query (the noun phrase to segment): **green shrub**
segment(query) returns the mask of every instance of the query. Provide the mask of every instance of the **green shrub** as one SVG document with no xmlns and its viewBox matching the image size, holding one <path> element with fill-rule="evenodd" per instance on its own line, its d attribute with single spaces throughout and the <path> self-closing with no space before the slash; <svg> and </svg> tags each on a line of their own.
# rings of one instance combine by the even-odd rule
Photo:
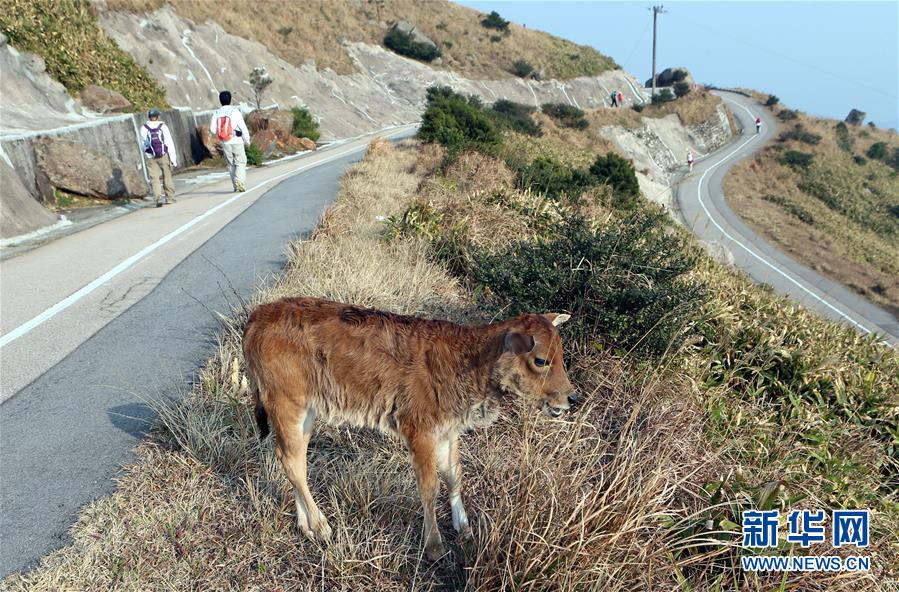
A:
<svg viewBox="0 0 899 592">
<path fill-rule="evenodd" d="M 661 354 L 671 345 L 677 347 L 706 295 L 702 286 L 686 277 L 699 256 L 679 234 L 670 232 L 666 225 L 666 213 L 656 210 L 642 210 L 595 230 L 586 219 L 576 215 L 567 216 L 557 227 L 557 236 L 550 240 L 517 243 L 497 254 L 473 248 L 471 278 L 477 287 L 506 306 L 509 314 L 540 311 L 566 311 L 572 314 L 571 326 L 566 326 L 566 334 L 586 345 L 599 339 L 612 347 L 655 355 Z"/>
<path fill-rule="evenodd" d="M 640 190 L 634 167 L 631 162 L 615 153 L 610 152 L 605 156 L 599 156 L 591 166 L 589 172 L 597 181 L 609 184 L 615 190 L 617 206 L 627 206 L 632 204 L 640 194 Z"/>
<path fill-rule="evenodd" d="M 293 120 L 292 135 L 300 138 L 305 137 L 317 142 L 320 137 L 319 125 L 314 120 L 306 107 L 294 107 L 291 109 L 293 116 Z"/>
<path fill-rule="evenodd" d="M 674 90 L 674 94 L 679 98 L 685 96 L 691 92 L 691 86 L 686 82 L 680 81 L 682 82 L 676 82 L 673 86 Z"/>
<path fill-rule="evenodd" d="M 791 166 L 795 169 L 802 168 L 808 168 L 812 163 L 814 159 L 814 154 L 793 150 L 789 150 L 784 153 L 780 159 L 781 163 Z"/>
<path fill-rule="evenodd" d="M 853 155 L 853 161 L 858 165 L 863 165 L 867 163 L 867 159 L 862 156 L 858 155 Z"/>
<path fill-rule="evenodd" d="M 667 88 L 663 88 L 660 92 L 652 97 L 652 104 L 657 105 L 675 100 L 675 96 L 672 94 L 671 90 Z"/>
<path fill-rule="evenodd" d="M 574 106 L 563 103 L 544 103 L 541 107 L 542 112 L 556 120 L 563 126 L 580 130 L 585 129 L 589 126 L 589 122 L 586 120 L 584 111 Z"/>
<path fill-rule="evenodd" d="M 390 215 L 385 222 L 385 240 L 390 241 L 403 237 L 417 237 L 432 240 L 436 239 L 440 233 L 442 216 L 429 205 L 421 202 L 415 202 L 400 215 Z"/>
<path fill-rule="evenodd" d="M 687 71 L 680 69 L 676 69 L 672 74 L 671 79 L 674 83 L 681 82 L 685 80 L 687 76 Z"/>
<path fill-rule="evenodd" d="M 408 57 L 422 61 L 430 62 L 442 55 L 438 47 L 425 43 L 415 41 L 413 34 L 404 32 L 394 27 L 387 34 L 384 39 L 384 45 L 396 53 Z"/>
<path fill-rule="evenodd" d="M 798 118 L 798 112 L 794 110 L 787 109 L 783 109 L 778 113 L 777 117 L 783 121 L 794 120 Z"/>
<path fill-rule="evenodd" d="M 766 106 L 774 106 L 778 104 L 779 102 L 779 98 L 775 95 L 771 94 L 768 98 L 765 103 Z"/>
<path fill-rule="evenodd" d="M 636 112 L 640 113 L 644 110 L 645 106 L 645 104 L 641 103 L 635 103 L 630 107 Z"/>
<path fill-rule="evenodd" d="M 427 107 L 423 115 L 418 135 L 424 142 L 435 142 L 445 145 L 448 149 L 448 158 L 455 158 L 461 151 L 472 149 L 493 155 L 497 154 L 502 141 L 491 121 L 483 111 L 480 100 L 475 97 L 465 97 L 446 87 L 430 87 L 427 92 Z"/>
<path fill-rule="evenodd" d="M 835 126 L 836 142 L 841 149 L 847 152 L 852 152 L 854 141 L 850 134 L 848 127 L 844 122 L 838 122 Z"/>
<path fill-rule="evenodd" d="M 259 166 L 263 163 L 264 155 L 260 147 L 253 142 L 245 148 L 247 165 L 252 166 Z"/>
<path fill-rule="evenodd" d="M 536 110 L 534 107 L 511 101 L 502 99 L 495 102 L 487 112 L 498 125 L 532 136 L 538 136 L 542 135 L 542 127 L 531 118 L 531 114 Z"/>
<path fill-rule="evenodd" d="M 531 162 L 518 165 L 516 169 L 518 184 L 521 189 L 529 189 L 555 199 L 565 195 L 573 195 L 596 183 L 595 179 L 587 172 L 567 166 L 551 158 L 545 157 L 539 157 Z"/>
<path fill-rule="evenodd" d="M 784 142 L 784 141 L 793 140 L 812 145 L 816 145 L 821 141 L 821 136 L 807 131 L 803 128 L 802 124 L 796 124 L 793 129 L 780 134 L 779 141 Z"/>
<path fill-rule="evenodd" d="M 152 107 L 167 107 L 165 91 L 155 79 L 98 26 L 95 11 L 91 2 L 84 0 L 7 0 L 0 12 L 0 31 L 8 37 L 9 44 L 19 50 L 36 53 L 41 56 L 51 77 L 63 84 L 73 97 L 87 85 L 94 84 L 120 92 L 138 112 Z"/>
<path fill-rule="evenodd" d="M 508 32 L 509 28 L 510 22 L 504 19 L 496 11 L 492 11 L 480 21 L 483 27 L 497 30 L 503 32 Z"/>
<path fill-rule="evenodd" d="M 517 76 L 524 78 L 530 76 L 534 71 L 534 66 L 524 59 L 518 59 L 513 62 L 513 73 Z"/>
<path fill-rule="evenodd" d="M 797 204 L 786 198 L 779 196 L 775 196 L 768 194 L 766 194 L 761 197 L 766 201 L 777 204 L 779 206 L 785 211 L 807 224 L 814 224 L 815 221 L 813 216 L 806 210 Z"/>
<path fill-rule="evenodd" d="M 866 153 L 868 157 L 874 160 L 879 160 L 883 162 L 888 162 L 888 148 L 886 142 L 876 142 L 870 146 Z"/>
</svg>

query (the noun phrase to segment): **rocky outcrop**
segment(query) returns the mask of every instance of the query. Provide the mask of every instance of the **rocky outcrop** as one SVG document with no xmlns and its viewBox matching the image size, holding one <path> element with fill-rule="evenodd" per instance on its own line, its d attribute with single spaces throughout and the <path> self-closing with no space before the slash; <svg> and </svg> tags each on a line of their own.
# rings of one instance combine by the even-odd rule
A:
<svg viewBox="0 0 899 592">
<path fill-rule="evenodd" d="M 131 103 L 124 96 L 117 92 L 97 85 L 88 85 L 80 92 L 80 96 L 83 106 L 101 114 L 122 112 L 131 107 Z"/>
<path fill-rule="evenodd" d="M 680 79 L 688 83 L 691 87 L 695 84 L 692 76 L 687 68 L 681 67 L 675 67 L 671 68 L 667 68 L 656 75 L 656 86 L 671 86 Z M 646 81 L 645 86 L 650 88 L 652 85 L 652 77 Z"/>
<path fill-rule="evenodd" d="M 391 30 L 395 30 L 407 35 L 411 35 L 414 42 L 426 45 L 432 49 L 437 49 L 437 44 L 428 37 L 416 30 L 413 24 L 404 20 L 402 20 L 395 23 L 391 28 Z"/>
<path fill-rule="evenodd" d="M 202 124 L 197 126 L 197 135 L 203 147 L 209 155 L 213 157 L 220 156 L 223 154 L 221 143 L 217 136 L 212 135 L 209 133 L 210 127 L 208 124 Z"/>
<path fill-rule="evenodd" d="M 859 110 L 853 108 L 849 113 L 845 119 L 845 122 L 851 125 L 858 126 L 862 125 L 866 117 L 866 113 Z"/>
<path fill-rule="evenodd" d="M 262 151 L 264 158 L 268 159 L 273 155 L 278 145 L 278 137 L 272 129 L 264 129 L 252 135 L 252 142 Z"/>
<path fill-rule="evenodd" d="M 128 167 L 120 162 L 93 151 L 85 145 L 53 137 L 39 139 L 35 147 L 37 170 L 36 177 L 40 199 L 45 203 L 51 203 L 55 200 L 54 189 L 59 189 L 80 195 L 104 199 L 140 198 L 148 194 L 148 188 L 144 177 L 137 171 Z"/>
<path fill-rule="evenodd" d="M 251 134 L 255 134 L 263 130 L 270 130 L 279 138 L 283 140 L 290 136 L 293 126 L 293 116 L 291 112 L 283 110 L 269 109 L 264 110 L 257 110 L 250 113 L 245 120 L 250 129 Z"/>
<path fill-rule="evenodd" d="M 7 239 L 29 233 L 41 228 L 52 224 L 57 221 L 57 215 L 49 211 L 36 201 L 27 190 L 15 170 L 0 158 L 0 186 L 2 186 L 2 199 L 0 199 L 0 239 Z"/>
<path fill-rule="evenodd" d="M 315 142 L 308 138 L 304 137 L 302 138 L 298 138 L 296 143 L 304 150 L 315 150 L 316 146 Z"/>
</svg>

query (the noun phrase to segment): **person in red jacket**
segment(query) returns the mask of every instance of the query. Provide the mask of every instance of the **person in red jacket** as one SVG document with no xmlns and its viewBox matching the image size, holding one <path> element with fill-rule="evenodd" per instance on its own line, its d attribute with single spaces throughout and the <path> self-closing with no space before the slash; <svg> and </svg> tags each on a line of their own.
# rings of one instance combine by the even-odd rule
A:
<svg viewBox="0 0 899 592">
<path fill-rule="evenodd" d="M 762 123 L 760 116 L 757 116 L 755 120 L 755 124 L 757 132 L 757 134 L 759 134 Z"/>
</svg>

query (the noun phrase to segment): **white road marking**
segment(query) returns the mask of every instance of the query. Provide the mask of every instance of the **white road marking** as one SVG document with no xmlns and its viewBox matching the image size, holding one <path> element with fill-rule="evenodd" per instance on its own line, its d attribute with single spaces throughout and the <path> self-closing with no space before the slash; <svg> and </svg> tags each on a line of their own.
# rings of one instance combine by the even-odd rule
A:
<svg viewBox="0 0 899 592">
<path fill-rule="evenodd" d="M 727 238 L 744 249 L 748 253 L 798 287 L 807 294 L 869 335 L 872 331 L 807 288 L 798 281 L 768 261 L 730 234 L 714 219 L 703 201 L 701 191 L 703 182 L 707 174 L 728 160 L 745 146 L 761 136 L 757 134 L 752 136 L 741 144 L 729 154 L 703 172 L 697 186 L 697 195 L 699 203 L 708 218 L 717 229 Z M 752 117 L 751 111 L 744 106 L 734 101 L 722 97 L 726 101 L 740 106 Z"/>
<path fill-rule="evenodd" d="M 194 218 L 128 258 L 66 298 L 0 337 L 0 348 L 8 345 L 79 301 L 156 250 L 228 205 L 262 187 L 282 178 L 299 173 L 365 149 L 366 145 L 337 152 L 322 160 L 286 172 L 261 182 L 243 193 L 239 193 Z"/>
</svg>

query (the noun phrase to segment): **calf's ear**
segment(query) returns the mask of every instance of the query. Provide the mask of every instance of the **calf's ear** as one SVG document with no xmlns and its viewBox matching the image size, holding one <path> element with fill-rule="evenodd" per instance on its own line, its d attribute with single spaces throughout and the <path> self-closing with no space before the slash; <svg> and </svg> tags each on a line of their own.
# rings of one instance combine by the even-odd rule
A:
<svg viewBox="0 0 899 592">
<path fill-rule="evenodd" d="M 533 337 L 527 334 L 510 331 L 505 334 L 504 343 L 505 350 L 517 355 L 531 351 L 535 345 L 535 341 Z"/>
<path fill-rule="evenodd" d="M 561 313 L 545 313 L 543 316 L 549 320 L 554 326 L 559 326 L 566 322 L 571 318 L 569 314 Z"/>
</svg>

